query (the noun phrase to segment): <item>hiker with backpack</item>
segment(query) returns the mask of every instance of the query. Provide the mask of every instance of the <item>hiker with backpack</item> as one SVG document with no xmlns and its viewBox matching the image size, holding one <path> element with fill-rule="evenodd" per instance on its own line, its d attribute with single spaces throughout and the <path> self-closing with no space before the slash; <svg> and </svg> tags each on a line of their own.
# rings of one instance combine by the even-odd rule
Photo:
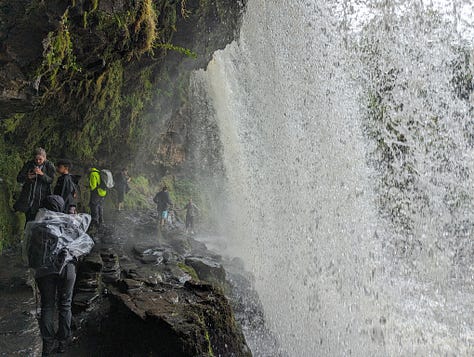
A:
<svg viewBox="0 0 474 357">
<path fill-rule="evenodd" d="M 89 205 L 91 211 L 92 221 L 91 225 L 99 227 L 100 225 L 104 223 L 103 214 L 103 206 L 105 198 L 107 194 L 107 189 L 114 187 L 113 177 L 110 171 L 105 169 L 99 170 L 93 166 L 90 170 L 89 179 L 89 185 L 91 192 Z"/>
<path fill-rule="evenodd" d="M 26 222 L 34 220 L 36 214 L 40 206 L 43 199 L 47 196 L 51 194 L 51 186 L 55 173 L 55 169 L 53 164 L 47 160 L 46 151 L 42 148 L 38 148 L 33 151 L 34 159 L 26 162 L 20 171 L 17 177 L 17 182 L 22 183 L 22 189 L 19 197 L 13 207 L 15 211 L 24 212 L 26 217 Z"/>
<path fill-rule="evenodd" d="M 160 226 L 160 227 L 164 227 L 166 221 L 168 217 L 168 211 L 169 207 L 173 205 L 168 190 L 166 186 L 164 186 L 161 191 L 156 194 L 153 200 L 157 205 L 157 209 L 159 214 Z"/>
<path fill-rule="evenodd" d="M 65 203 L 64 208 L 64 213 L 72 214 L 76 213 L 76 200 L 78 192 L 77 186 L 74 181 L 74 177 L 69 173 L 72 167 L 71 161 L 63 159 L 57 162 L 57 172 L 62 175 L 58 179 L 53 191 L 54 194 L 62 197 Z"/>
<path fill-rule="evenodd" d="M 86 233 L 92 218 L 87 214 L 79 214 L 71 215 L 63 213 L 64 209 L 64 199 L 58 195 L 50 195 L 45 198 L 35 220 L 27 223 L 25 231 L 24 247 L 28 264 L 35 272 L 34 277 L 41 299 L 41 307 L 39 319 L 39 325 L 43 343 L 42 356 L 47 356 L 53 353 L 63 353 L 72 339 L 71 323 L 72 317 L 71 307 L 73 292 L 76 276 L 76 265 L 79 258 L 89 253 L 94 245 L 93 239 Z M 58 309 L 58 327 L 55 331 L 55 313 L 56 301 Z"/>
</svg>

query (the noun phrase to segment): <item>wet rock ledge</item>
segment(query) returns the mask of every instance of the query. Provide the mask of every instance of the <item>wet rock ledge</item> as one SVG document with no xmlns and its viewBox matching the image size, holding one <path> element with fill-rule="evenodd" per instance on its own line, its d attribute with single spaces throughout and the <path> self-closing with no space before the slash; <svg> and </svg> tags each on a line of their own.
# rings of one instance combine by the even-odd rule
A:
<svg viewBox="0 0 474 357">
<path fill-rule="evenodd" d="M 240 327 L 236 322 L 232 309 L 224 293 L 229 287 L 226 281 L 225 271 L 220 263 L 220 257 L 208 251 L 204 245 L 176 231 L 161 235 L 151 228 L 141 232 L 140 243 L 128 243 L 131 239 L 111 238 L 115 233 L 105 231 L 97 235 L 102 241 L 80 265 L 73 306 L 78 337 L 69 350 L 69 356 L 91 355 L 117 356 L 252 356 Z"/>
</svg>

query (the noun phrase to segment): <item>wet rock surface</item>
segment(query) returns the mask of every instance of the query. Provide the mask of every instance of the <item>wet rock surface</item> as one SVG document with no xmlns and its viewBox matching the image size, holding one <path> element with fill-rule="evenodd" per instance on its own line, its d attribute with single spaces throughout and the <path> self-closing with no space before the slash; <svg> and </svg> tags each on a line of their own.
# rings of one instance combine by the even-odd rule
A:
<svg viewBox="0 0 474 357">
<path fill-rule="evenodd" d="M 73 320 L 74 340 L 67 350 L 66 356 L 252 356 L 246 338 L 256 356 L 280 356 L 277 343 L 265 326 L 262 306 L 253 288 L 252 276 L 244 271 L 242 264 L 237 260 L 230 261 L 208 250 L 204 244 L 177 230 L 158 232 L 155 213 L 122 213 L 109 217 L 108 225 L 92 235 L 97 243 L 93 251 L 79 264 L 73 302 Z M 41 340 L 35 316 L 35 301 L 29 276 L 18 251 L 0 258 L 0 356 L 40 356 Z M 265 349 L 258 347 L 265 344 Z"/>
<path fill-rule="evenodd" d="M 41 342 L 39 330 L 36 321 L 36 306 L 33 291 L 30 286 L 29 276 L 20 259 L 18 251 L 11 251 L 3 254 L 0 259 L 0 356 L 32 356 L 39 355 L 41 347 Z"/>
<path fill-rule="evenodd" d="M 142 214 L 140 218 L 122 213 L 113 219 L 113 223 L 95 234 L 95 239 L 99 242 L 92 253 L 80 265 L 74 300 L 77 339 L 69 349 L 69 355 L 76 356 L 91 354 L 108 356 L 252 356 L 243 334 L 235 319 L 231 306 L 223 291 L 225 284 L 225 271 L 218 261 L 219 257 L 210 251 L 207 258 L 205 246 L 178 231 L 159 233 L 154 215 Z"/>
<path fill-rule="evenodd" d="M 222 265 L 213 260 L 209 259 L 205 257 L 187 257 L 185 260 L 185 264 L 193 268 L 196 272 L 199 277 L 203 280 L 214 283 L 218 285 L 226 285 L 226 276 L 225 271 Z"/>
</svg>

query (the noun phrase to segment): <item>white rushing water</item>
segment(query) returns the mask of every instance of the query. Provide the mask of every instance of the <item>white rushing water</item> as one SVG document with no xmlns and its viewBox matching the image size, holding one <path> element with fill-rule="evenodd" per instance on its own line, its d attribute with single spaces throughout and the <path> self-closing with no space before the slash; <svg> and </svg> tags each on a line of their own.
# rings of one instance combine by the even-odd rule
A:
<svg viewBox="0 0 474 357">
<path fill-rule="evenodd" d="M 207 122 L 217 124 L 227 184 L 226 197 L 229 211 L 222 217 L 231 254 L 242 258 L 255 276 L 255 285 L 264 307 L 267 321 L 281 344 L 281 354 L 291 356 L 325 356 L 474 355 L 473 316 L 474 290 L 473 286 L 472 201 L 473 122 L 470 99 L 453 88 L 453 78 L 470 70 L 459 54 L 463 39 L 458 34 L 459 24 L 423 6 L 423 2 L 385 1 L 354 1 L 355 6 L 343 1 L 317 1 L 249 0 L 238 41 L 215 54 L 206 71 L 197 72 L 193 79 L 197 106 Z M 265 346 L 251 346 L 256 356 L 265 356 Z"/>
</svg>

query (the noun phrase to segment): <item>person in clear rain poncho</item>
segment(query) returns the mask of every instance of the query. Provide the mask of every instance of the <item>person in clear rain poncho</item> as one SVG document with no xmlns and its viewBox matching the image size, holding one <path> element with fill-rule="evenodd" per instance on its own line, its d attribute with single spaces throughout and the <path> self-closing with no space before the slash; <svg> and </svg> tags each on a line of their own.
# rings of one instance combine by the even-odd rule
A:
<svg viewBox="0 0 474 357">
<path fill-rule="evenodd" d="M 47 356 L 54 352 L 64 352 L 67 345 L 71 340 L 71 320 L 72 316 L 71 307 L 73 291 L 76 278 L 76 264 L 81 257 L 89 253 L 94 245 L 92 238 L 86 233 L 91 221 L 91 216 L 87 214 L 68 214 L 62 213 L 64 209 L 64 199 L 58 195 L 51 195 L 46 197 L 34 220 L 27 223 L 25 230 L 24 249 L 25 257 L 29 267 L 34 269 L 35 281 L 39 290 L 41 299 L 41 309 L 39 324 L 43 342 L 43 356 Z M 55 331 L 54 316 L 56 301 L 58 308 L 58 329 Z"/>
</svg>

